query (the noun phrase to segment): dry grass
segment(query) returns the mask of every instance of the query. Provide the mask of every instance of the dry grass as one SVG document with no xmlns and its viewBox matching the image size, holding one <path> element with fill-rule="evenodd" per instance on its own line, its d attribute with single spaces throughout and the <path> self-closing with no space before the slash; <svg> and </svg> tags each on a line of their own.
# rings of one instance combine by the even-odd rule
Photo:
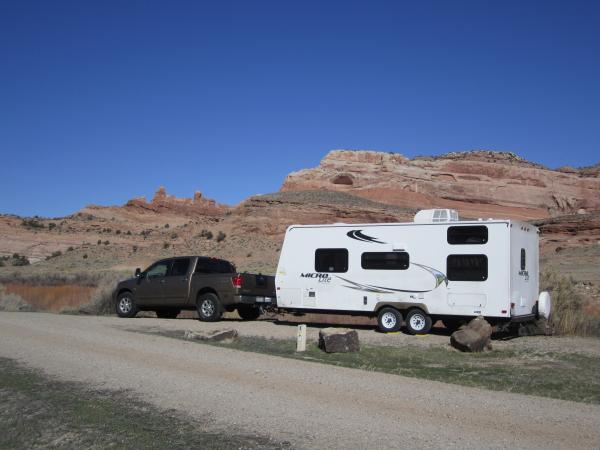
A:
<svg viewBox="0 0 600 450">
<path fill-rule="evenodd" d="M 0 292 L 0 308 L 4 305 L 12 310 L 31 310 L 88 314 L 109 314 L 113 313 L 112 292 L 117 282 L 123 276 L 117 273 L 78 273 L 65 275 L 54 273 L 42 273 L 25 275 L 21 273 L 14 273 L 0 278 L 3 288 Z"/>
<path fill-rule="evenodd" d="M 54 312 L 78 308 L 90 302 L 92 294 L 96 289 L 95 287 L 69 284 L 57 285 L 34 285 L 15 283 L 9 283 L 4 285 L 6 294 L 13 294 L 21 298 L 26 302 L 38 310 Z"/>
<path fill-rule="evenodd" d="M 552 310 L 550 320 L 553 327 L 556 333 L 561 335 L 596 336 L 600 336 L 600 317 L 594 316 L 586 313 L 584 300 L 575 288 L 576 282 L 572 277 L 566 278 L 553 271 L 546 271 L 541 274 L 540 281 L 540 289 L 549 291 L 552 297 Z"/>
</svg>

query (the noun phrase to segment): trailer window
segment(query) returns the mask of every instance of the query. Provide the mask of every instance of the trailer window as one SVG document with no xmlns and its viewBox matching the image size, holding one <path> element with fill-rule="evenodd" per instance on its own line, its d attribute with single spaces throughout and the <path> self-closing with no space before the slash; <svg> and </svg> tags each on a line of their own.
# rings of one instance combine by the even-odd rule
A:
<svg viewBox="0 0 600 450">
<path fill-rule="evenodd" d="M 520 263 L 521 269 L 523 272 L 526 268 L 526 253 L 525 249 L 522 248 L 521 250 L 520 257 Z"/>
<path fill-rule="evenodd" d="M 405 252 L 366 252 L 361 255 L 361 265 L 363 269 L 372 270 L 406 270 L 409 266 L 409 254 Z"/>
<path fill-rule="evenodd" d="M 485 226 L 452 226 L 447 229 L 447 243 L 454 245 L 477 244 L 484 244 L 488 242 L 488 228 Z"/>
<path fill-rule="evenodd" d="M 486 255 L 449 255 L 447 258 L 447 277 L 449 281 L 485 281 L 488 277 L 488 260 Z"/>
<path fill-rule="evenodd" d="M 315 252 L 315 272 L 347 272 L 348 268 L 348 249 L 317 249 Z"/>
</svg>

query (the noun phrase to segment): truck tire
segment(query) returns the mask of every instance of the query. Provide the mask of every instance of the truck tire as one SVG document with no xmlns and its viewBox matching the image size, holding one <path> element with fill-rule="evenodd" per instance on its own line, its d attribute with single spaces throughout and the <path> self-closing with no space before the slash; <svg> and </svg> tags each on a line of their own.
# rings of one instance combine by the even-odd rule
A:
<svg viewBox="0 0 600 450">
<path fill-rule="evenodd" d="M 180 309 L 163 309 L 155 311 L 158 318 L 173 319 L 174 319 L 178 316 L 181 311 Z"/>
<path fill-rule="evenodd" d="M 237 308 L 238 315 L 244 320 L 256 320 L 261 314 L 260 308 L 252 305 L 242 305 Z"/>
<path fill-rule="evenodd" d="M 212 293 L 207 293 L 199 296 L 196 307 L 197 305 L 198 316 L 201 321 L 212 322 L 219 321 L 223 313 L 223 309 L 221 304 L 217 295 Z"/>
<path fill-rule="evenodd" d="M 432 326 L 432 320 L 430 316 L 420 309 L 416 308 L 409 311 L 406 317 L 406 323 L 407 331 L 411 334 L 415 335 L 420 334 L 427 334 L 430 330 Z"/>
<path fill-rule="evenodd" d="M 378 328 L 380 331 L 385 333 L 390 332 L 395 332 L 401 329 L 403 319 L 402 314 L 397 309 L 390 307 L 385 307 L 380 310 L 378 314 Z"/>
<path fill-rule="evenodd" d="M 116 312 L 119 317 L 126 318 L 132 318 L 137 314 L 139 310 L 136 305 L 133 296 L 131 292 L 126 291 L 118 295 L 116 305 Z"/>
</svg>

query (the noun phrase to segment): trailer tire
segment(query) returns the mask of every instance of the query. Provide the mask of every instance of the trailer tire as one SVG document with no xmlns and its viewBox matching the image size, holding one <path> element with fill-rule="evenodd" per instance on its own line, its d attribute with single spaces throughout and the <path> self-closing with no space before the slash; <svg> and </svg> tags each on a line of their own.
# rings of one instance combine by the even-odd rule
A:
<svg viewBox="0 0 600 450">
<path fill-rule="evenodd" d="M 403 320 L 402 314 L 397 309 L 390 307 L 385 307 L 380 310 L 378 314 L 378 328 L 380 331 L 385 333 L 398 331 L 401 328 Z"/>
<path fill-rule="evenodd" d="M 122 318 L 130 318 L 135 317 L 139 310 L 135 303 L 134 297 L 130 291 L 126 291 L 118 295 L 116 304 L 115 306 L 117 315 Z"/>
<path fill-rule="evenodd" d="M 213 293 L 206 293 L 199 296 L 196 304 L 197 308 L 198 316 L 201 321 L 210 322 L 214 322 L 220 320 L 223 313 L 223 309 L 219 299 L 217 295 Z"/>
<path fill-rule="evenodd" d="M 414 308 L 409 311 L 406 317 L 406 323 L 407 331 L 411 334 L 415 335 L 422 334 L 427 334 L 431 330 L 432 324 L 432 318 L 419 308 Z"/>
<path fill-rule="evenodd" d="M 158 318 L 173 319 L 174 319 L 178 316 L 181 311 L 180 309 L 162 309 L 160 310 L 156 310 L 156 314 Z"/>
<path fill-rule="evenodd" d="M 237 307 L 237 311 L 240 317 L 244 320 L 256 320 L 261 315 L 261 311 L 259 307 L 250 305 L 242 305 Z"/>
</svg>

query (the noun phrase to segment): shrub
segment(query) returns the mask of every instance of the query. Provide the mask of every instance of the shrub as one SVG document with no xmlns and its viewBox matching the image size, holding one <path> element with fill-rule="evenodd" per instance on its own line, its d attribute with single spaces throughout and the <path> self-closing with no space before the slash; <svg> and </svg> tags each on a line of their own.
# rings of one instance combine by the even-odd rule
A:
<svg viewBox="0 0 600 450">
<path fill-rule="evenodd" d="M 85 253 L 82 257 L 84 258 L 82 259 L 87 259 L 88 257 L 87 253 L 86 255 Z"/>
<path fill-rule="evenodd" d="M 137 252 L 138 248 L 138 247 L 137 245 L 133 245 L 132 249 L 134 253 Z"/>
<path fill-rule="evenodd" d="M 108 245 L 111 243 L 107 240 L 105 240 L 104 243 L 104 245 Z"/>
<path fill-rule="evenodd" d="M 102 240 L 100 238 L 97 242 L 97 245 L 101 245 L 102 244 Z"/>
<path fill-rule="evenodd" d="M 168 223 L 164 225 L 164 228 L 168 229 L 170 226 Z"/>
<path fill-rule="evenodd" d="M 74 247 L 73 246 L 70 246 L 67 248 L 67 252 L 70 252 L 74 250 Z"/>
<path fill-rule="evenodd" d="M 52 222 L 48 224 L 48 229 L 50 230 L 54 230 L 52 229 L 56 228 L 56 224 Z"/>
<path fill-rule="evenodd" d="M 126 235 L 131 235 L 132 234 L 130 230 L 129 229 L 126 233 Z"/>
<path fill-rule="evenodd" d="M 540 290 L 550 292 L 552 299 L 552 308 L 550 321 L 556 333 L 564 335 L 587 335 L 591 329 L 592 320 L 585 314 L 583 307 L 584 301 L 580 294 L 575 290 L 575 279 L 564 277 L 552 271 L 546 271 L 541 274 L 540 281 Z"/>
<path fill-rule="evenodd" d="M 118 235 L 121 234 L 121 230 L 116 230 L 116 232 L 114 232 Z"/>
<path fill-rule="evenodd" d="M 219 231 L 219 232 L 216 239 L 217 242 L 221 242 L 221 241 L 225 240 L 226 236 L 226 234 L 221 231 Z"/>
<path fill-rule="evenodd" d="M 3 259 L 0 259 L 0 267 L 4 267 L 5 265 L 5 263 Z"/>
<path fill-rule="evenodd" d="M 60 251 L 53 251 L 52 254 L 47 257 L 46 256 L 46 260 L 48 260 L 62 255 L 62 252 Z"/>
<path fill-rule="evenodd" d="M 170 239 L 176 239 L 178 238 L 178 234 L 174 232 L 173 232 L 170 237 L 172 238 Z"/>
<path fill-rule="evenodd" d="M 170 245 L 168 242 L 164 242 L 163 245 L 163 249 L 168 249 Z"/>
<path fill-rule="evenodd" d="M 13 258 L 13 266 L 25 266 L 30 265 L 30 262 L 28 258 L 24 256 L 21 256 L 17 254 L 17 258 Z"/>
<path fill-rule="evenodd" d="M 208 240 L 209 240 L 213 238 L 213 234 L 211 231 L 203 229 L 198 236 L 198 237 L 207 239 Z"/>
<path fill-rule="evenodd" d="M 40 222 L 36 219 L 34 218 L 32 219 L 23 219 L 21 223 L 22 226 L 26 228 L 33 229 L 38 229 L 45 228 L 44 224 Z"/>
</svg>

